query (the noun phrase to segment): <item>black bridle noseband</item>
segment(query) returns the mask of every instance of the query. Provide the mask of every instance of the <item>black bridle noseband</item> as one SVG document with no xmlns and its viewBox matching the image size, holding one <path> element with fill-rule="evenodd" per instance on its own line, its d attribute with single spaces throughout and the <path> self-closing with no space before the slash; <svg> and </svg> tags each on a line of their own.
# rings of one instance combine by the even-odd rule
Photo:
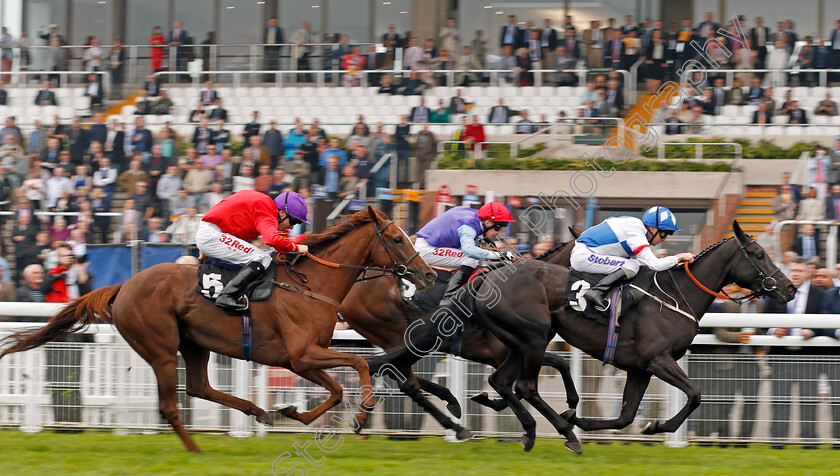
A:
<svg viewBox="0 0 840 476">
<path fill-rule="evenodd" d="M 775 271 L 768 276 L 765 274 L 751 258 L 745 248 L 756 241 L 754 237 L 747 242 L 742 244 L 737 235 L 734 237 L 742 254 L 749 264 L 754 268 L 760 279 L 760 282 L 757 290 L 752 290 L 752 294 L 739 298 L 734 298 L 730 297 L 730 300 L 740 304 L 751 300 L 758 297 L 766 296 L 778 289 L 778 283 L 774 276 L 782 271 L 777 267 Z"/>
</svg>

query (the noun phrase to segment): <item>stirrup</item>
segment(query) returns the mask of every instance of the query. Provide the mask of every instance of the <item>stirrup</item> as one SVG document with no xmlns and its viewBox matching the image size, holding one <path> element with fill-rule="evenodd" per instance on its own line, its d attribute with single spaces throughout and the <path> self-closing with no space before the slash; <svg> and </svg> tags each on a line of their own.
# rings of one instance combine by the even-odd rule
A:
<svg viewBox="0 0 840 476">
<path fill-rule="evenodd" d="M 244 305 L 235 307 L 225 306 L 218 306 L 220 307 L 234 311 L 244 311 L 249 309 L 250 303 L 249 299 L 247 295 L 244 294 L 237 299 L 237 305 L 244 299 Z"/>
<path fill-rule="evenodd" d="M 594 309 L 599 312 L 605 312 L 610 308 L 611 304 L 611 299 L 608 295 L 605 298 L 606 303 L 606 307 L 600 307 L 594 303 L 593 304 Z"/>
</svg>

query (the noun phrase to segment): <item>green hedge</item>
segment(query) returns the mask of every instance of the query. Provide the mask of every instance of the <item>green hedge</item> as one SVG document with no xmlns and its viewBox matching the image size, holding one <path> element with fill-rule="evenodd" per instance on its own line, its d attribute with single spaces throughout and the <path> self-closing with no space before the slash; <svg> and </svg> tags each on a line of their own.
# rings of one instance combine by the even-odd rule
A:
<svg viewBox="0 0 840 476">
<path fill-rule="evenodd" d="M 519 159 L 499 158 L 475 159 L 471 157 L 465 157 L 463 153 L 447 152 L 440 158 L 437 169 L 487 170 L 577 170 L 592 169 L 582 159 L 553 159 L 544 157 Z M 686 171 L 709 172 L 726 172 L 730 170 L 730 164 L 725 162 L 669 161 L 628 160 L 615 168 L 621 171 Z M 607 164 L 603 162 L 602 166 L 606 168 Z"/>
<path fill-rule="evenodd" d="M 803 151 L 813 151 L 819 142 L 809 142 L 801 141 L 788 148 L 783 148 L 766 139 L 760 139 L 754 144 L 748 139 L 742 138 L 703 137 L 699 138 L 690 138 L 685 142 L 694 143 L 713 143 L 738 142 L 743 148 L 743 158 L 748 159 L 798 159 Z M 733 146 L 703 146 L 703 157 L 713 159 L 735 158 Z M 665 148 L 665 158 L 669 159 L 682 158 L 691 158 L 695 156 L 695 147 L 690 145 L 674 146 Z M 643 156 L 650 158 L 658 158 L 658 148 L 654 147 L 650 151 L 642 152 Z"/>
</svg>

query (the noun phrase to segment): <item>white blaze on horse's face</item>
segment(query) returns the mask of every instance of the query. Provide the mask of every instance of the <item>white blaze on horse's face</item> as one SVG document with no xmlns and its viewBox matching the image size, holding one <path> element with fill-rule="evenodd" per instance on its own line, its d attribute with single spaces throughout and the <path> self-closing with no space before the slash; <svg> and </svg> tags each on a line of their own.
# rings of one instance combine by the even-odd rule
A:
<svg viewBox="0 0 840 476">
<path fill-rule="evenodd" d="M 397 225 L 397 227 L 402 233 L 405 237 L 406 241 L 411 247 L 413 252 L 416 252 L 414 245 L 411 241 L 409 236 L 402 228 Z M 414 258 L 416 259 L 420 259 L 427 266 L 429 266 L 427 262 L 421 257 L 423 256 L 419 254 Z"/>
</svg>

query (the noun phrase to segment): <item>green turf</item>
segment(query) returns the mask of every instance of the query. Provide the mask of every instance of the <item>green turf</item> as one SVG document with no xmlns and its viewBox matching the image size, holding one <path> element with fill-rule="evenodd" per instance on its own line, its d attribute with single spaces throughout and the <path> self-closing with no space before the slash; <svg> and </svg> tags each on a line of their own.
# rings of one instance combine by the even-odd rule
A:
<svg viewBox="0 0 840 476">
<path fill-rule="evenodd" d="M 271 435 L 265 438 L 234 439 L 224 436 L 195 434 L 198 445 L 206 452 L 202 455 L 187 454 L 174 434 L 116 436 L 110 432 L 87 432 L 77 435 L 55 434 L 48 431 L 31 435 L 4 429 L 0 433 L 0 471 L 3 475 L 128 474 L 206 475 L 217 474 L 272 474 L 272 463 L 286 451 L 293 455 L 276 466 L 274 474 L 282 474 L 296 463 L 305 466 L 309 474 L 432 475 L 505 475 L 509 474 L 632 475 L 790 475 L 840 474 L 840 452 L 825 447 L 812 451 L 795 448 L 778 451 L 759 444 L 746 449 L 699 448 L 694 446 L 682 449 L 617 443 L 609 445 L 585 444 L 583 455 L 574 455 L 566 450 L 559 439 L 539 439 L 532 452 L 524 453 L 519 444 L 505 444 L 490 439 L 458 444 L 447 443 L 438 438 L 424 438 L 419 441 L 390 441 L 382 436 L 358 441 L 352 435 L 344 435 L 340 448 L 327 455 L 315 447 L 312 434 Z M 295 453 L 294 443 L 303 444 L 311 442 L 309 451 L 314 459 L 325 458 L 317 469 Z"/>
</svg>

